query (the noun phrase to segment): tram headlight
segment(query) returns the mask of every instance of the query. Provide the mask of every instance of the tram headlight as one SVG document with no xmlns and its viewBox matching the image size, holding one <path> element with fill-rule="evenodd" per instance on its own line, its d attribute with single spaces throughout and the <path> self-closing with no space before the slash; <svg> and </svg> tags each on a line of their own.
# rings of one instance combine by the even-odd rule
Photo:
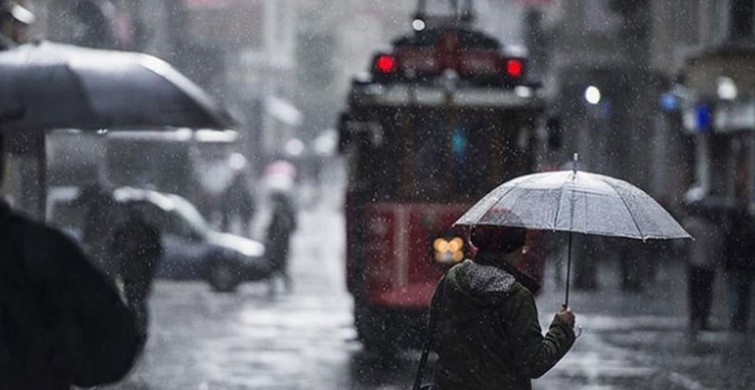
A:
<svg viewBox="0 0 755 390">
<path fill-rule="evenodd" d="M 434 258 L 437 263 L 445 265 L 451 265 L 459 262 L 464 259 L 464 240 L 460 237 L 453 237 L 449 238 L 439 237 L 434 240 L 433 243 Z"/>
</svg>

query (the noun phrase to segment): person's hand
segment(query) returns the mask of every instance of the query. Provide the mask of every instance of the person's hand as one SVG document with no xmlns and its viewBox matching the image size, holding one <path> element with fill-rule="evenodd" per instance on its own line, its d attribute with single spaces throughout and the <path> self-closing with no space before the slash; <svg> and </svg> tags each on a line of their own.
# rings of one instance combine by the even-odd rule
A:
<svg viewBox="0 0 755 390">
<path fill-rule="evenodd" d="M 575 316 L 569 308 L 564 305 L 562 305 L 560 309 L 556 314 L 556 317 L 561 321 L 569 326 L 573 328 L 575 324 Z"/>
</svg>

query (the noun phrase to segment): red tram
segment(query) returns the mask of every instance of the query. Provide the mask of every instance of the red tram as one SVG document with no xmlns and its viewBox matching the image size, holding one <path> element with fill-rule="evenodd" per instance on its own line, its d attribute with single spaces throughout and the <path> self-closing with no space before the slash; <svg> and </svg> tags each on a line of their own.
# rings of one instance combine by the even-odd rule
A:
<svg viewBox="0 0 755 390">
<path fill-rule="evenodd" d="M 495 39 L 473 28 L 466 18 L 440 20 L 418 19 L 413 22 L 414 32 L 394 40 L 392 50 L 374 55 L 369 79 L 353 81 L 339 125 L 340 150 L 346 156 L 349 172 L 345 207 L 347 242 L 347 287 L 354 298 L 355 320 L 359 338 L 366 347 L 384 347 L 388 345 L 415 345 L 420 340 L 426 312 L 436 283 L 445 269 L 471 255 L 464 232 L 451 228 L 452 223 L 478 199 L 505 180 L 534 171 L 537 128 L 544 111 L 538 85 L 526 78 L 527 62 L 525 57 L 509 50 Z M 545 256 L 543 251 L 531 250 L 528 255 L 534 265 Z"/>
</svg>

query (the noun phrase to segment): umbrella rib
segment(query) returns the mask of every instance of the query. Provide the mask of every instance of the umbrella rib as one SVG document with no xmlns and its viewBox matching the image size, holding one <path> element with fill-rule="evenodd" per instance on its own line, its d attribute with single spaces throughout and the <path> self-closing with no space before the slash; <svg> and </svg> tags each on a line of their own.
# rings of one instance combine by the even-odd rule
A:
<svg viewBox="0 0 755 390">
<path fill-rule="evenodd" d="M 511 187 L 505 194 L 498 198 L 501 199 L 516 188 L 520 186 L 524 183 L 528 182 L 532 180 L 535 180 L 535 177 L 530 177 L 529 179 L 521 181 L 521 182 L 516 185 Z M 520 200 L 522 196 L 518 196 L 510 206 L 510 210 L 516 210 L 516 205 Z M 525 228 L 524 223 L 521 227 Z"/>
<path fill-rule="evenodd" d="M 639 226 L 635 217 L 631 211 L 628 205 L 628 204 L 625 200 L 622 195 L 613 184 L 608 181 L 604 180 L 603 181 L 607 184 L 615 191 L 618 196 L 618 197 L 622 202 L 627 210 L 642 240 L 646 239 L 645 238 L 642 231 Z"/>
<path fill-rule="evenodd" d="M 484 217 L 491 209 L 494 206 L 499 202 L 507 195 L 516 188 L 520 184 L 516 184 L 518 185 L 511 186 L 505 189 L 505 192 L 499 196 L 498 196 L 496 200 L 495 197 L 492 198 L 495 199 L 495 200 L 492 205 L 482 212 L 482 213 L 479 218 L 477 218 L 478 222 L 484 218 Z"/>
<path fill-rule="evenodd" d="M 557 225 L 558 217 L 560 213 L 561 204 L 564 194 L 564 188 L 568 182 L 569 181 L 565 181 L 561 184 L 559 194 L 559 200 L 558 200 L 556 212 L 554 216 L 554 221 L 552 227 L 553 231 L 557 230 Z"/>
</svg>

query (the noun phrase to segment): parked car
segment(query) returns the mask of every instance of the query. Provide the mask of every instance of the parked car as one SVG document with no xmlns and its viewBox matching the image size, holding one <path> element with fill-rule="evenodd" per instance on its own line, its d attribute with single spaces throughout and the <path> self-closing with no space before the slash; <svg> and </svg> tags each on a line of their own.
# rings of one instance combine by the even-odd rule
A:
<svg viewBox="0 0 755 390">
<path fill-rule="evenodd" d="M 213 230 L 202 216 L 190 202 L 178 195 L 161 193 L 156 191 L 129 187 L 122 187 L 113 192 L 114 204 L 118 211 L 114 214 L 119 216 L 126 206 L 132 207 L 138 211 L 146 221 L 158 228 L 161 233 L 164 252 L 159 261 L 156 273 L 157 278 L 185 280 L 205 280 L 217 291 L 233 291 L 241 282 L 265 279 L 270 275 L 270 268 L 265 256 L 265 249 L 262 243 L 239 236 Z M 54 206 L 50 216 L 51 222 L 80 240 L 83 220 L 75 221 L 70 215 L 83 215 L 83 210 L 74 213 L 69 209 L 83 207 L 74 200 Z M 69 216 L 64 221 L 61 216 Z"/>
</svg>

